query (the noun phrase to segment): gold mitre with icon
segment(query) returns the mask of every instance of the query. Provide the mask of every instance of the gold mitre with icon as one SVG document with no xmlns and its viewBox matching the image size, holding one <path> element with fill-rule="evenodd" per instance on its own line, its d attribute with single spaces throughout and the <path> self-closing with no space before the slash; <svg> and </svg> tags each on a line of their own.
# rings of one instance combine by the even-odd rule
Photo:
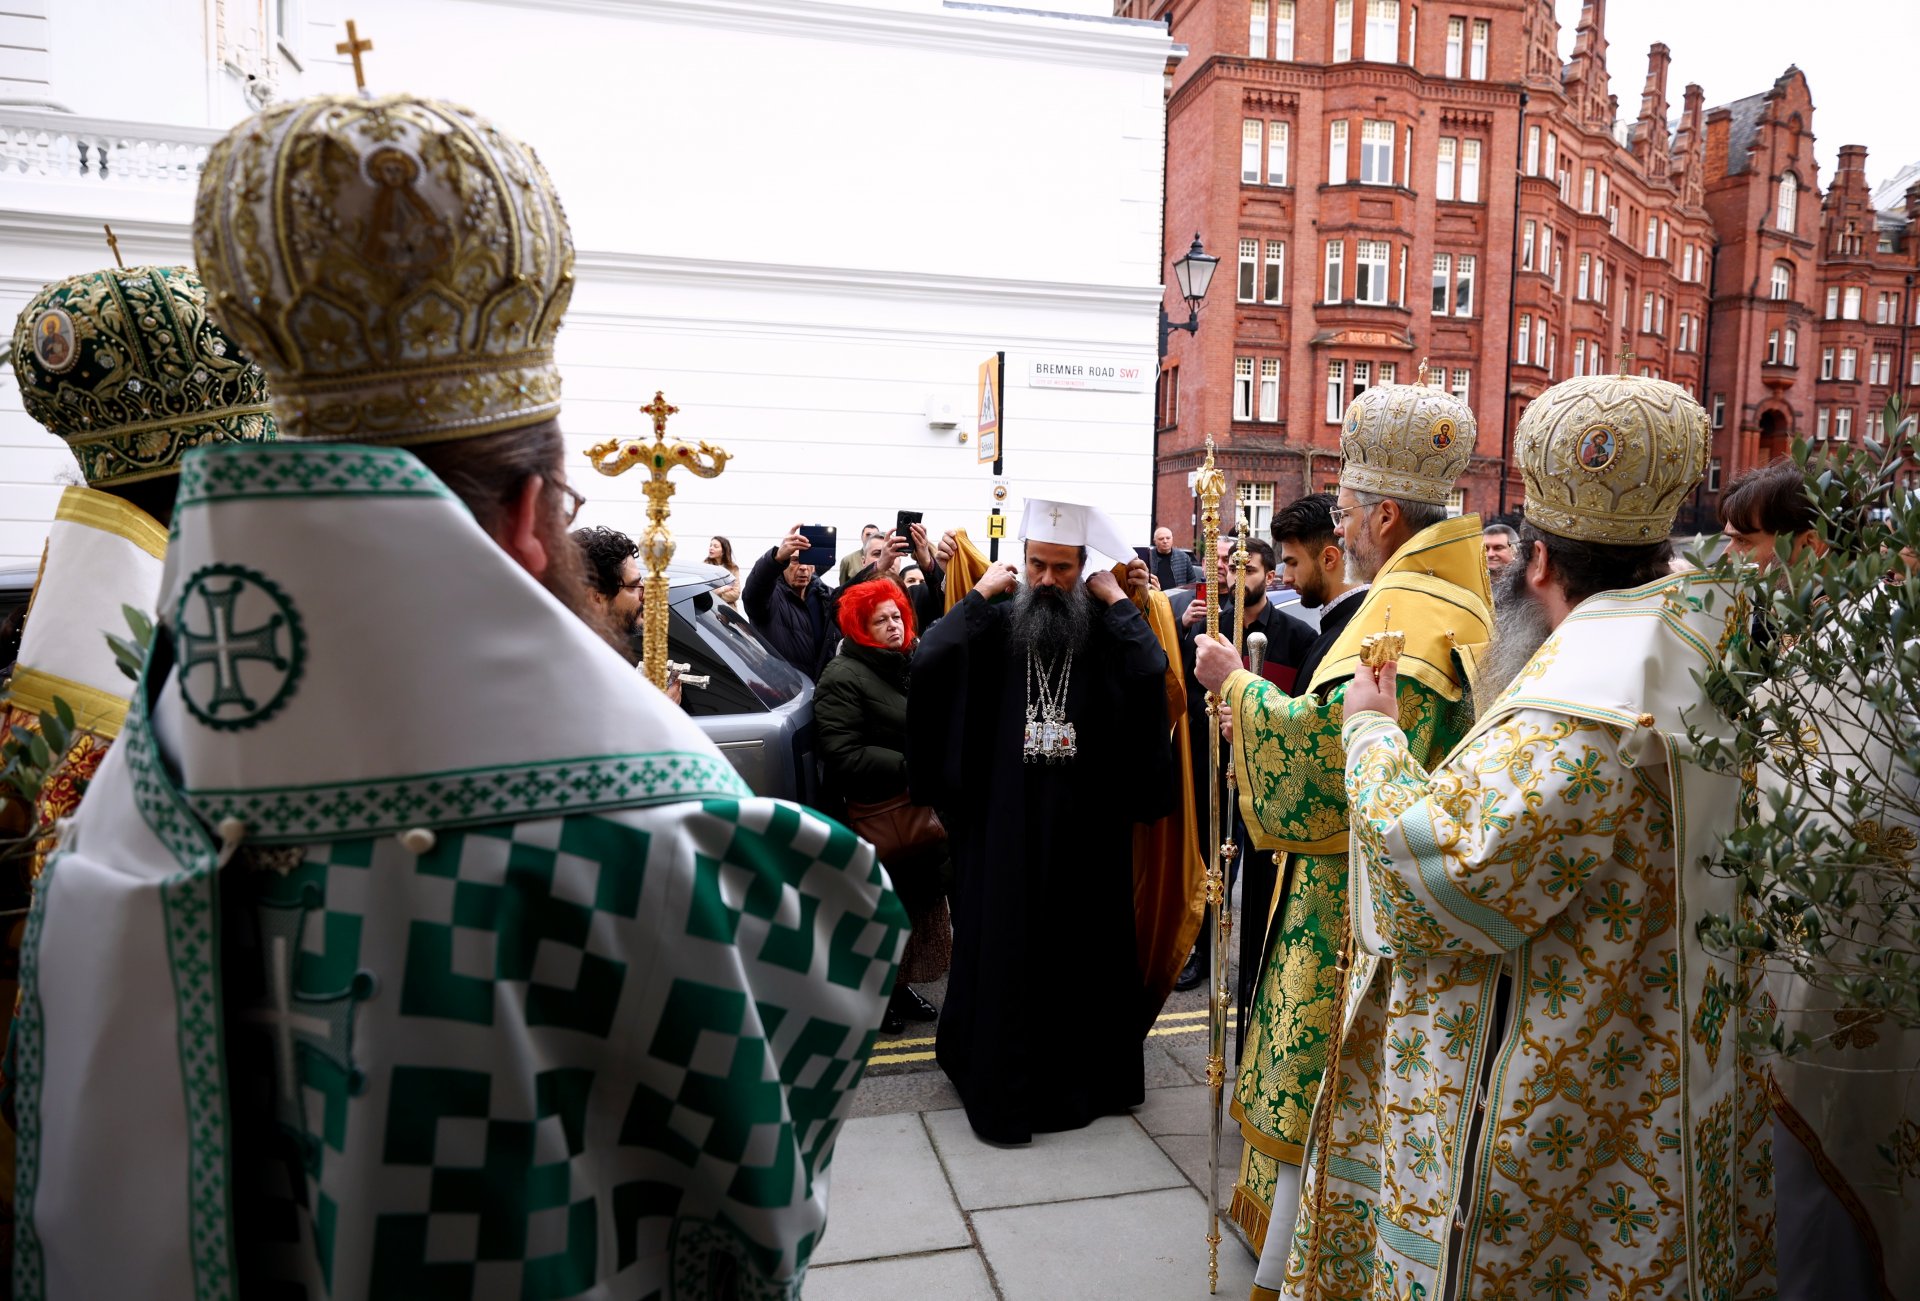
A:
<svg viewBox="0 0 1920 1301">
<path fill-rule="evenodd" d="M 215 442 L 265 440 L 275 436 L 266 376 L 242 348 L 208 317 L 206 288 L 192 269 L 164 265 L 90 271 L 46 286 L 29 301 L 17 320 L 10 359 L 26 413 L 69 445 L 89 486 L 106 489 L 178 473 L 180 457 L 191 448 Z"/>
<path fill-rule="evenodd" d="M 1525 485 L 1526 520 L 1544 530 L 1571 539 L 1613 545 L 1642 545 L 1667 539 L 1679 507 L 1704 474 L 1708 452 L 1708 421 L 1704 409 L 1678 384 L 1646 377 L 1606 375 L 1568 379 L 1546 390 L 1529 405 L 1515 432 L 1516 450 Z"/>
<path fill-rule="evenodd" d="M 1478 433 L 1472 411 L 1465 401 L 1440 389 L 1424 385 L 1383 384 L 1364 390 L 1347 408 L 1340 440 L 1343 459 L 1340 484 L 1352 491 L 1445 506 L 1457 480 L 1468 465 Z"/>
<path fill-rule="evenodd" d="M 570 231 L 553 186 L 533 151 L 464 107 L 406 95 L 317 97 L 275 106 L 241 124 L 211 148 L 197 197 L 193 244 L 215 316 L 268 371 L 282 437 L 419 445 L 521 428 L 552 419 L 559 411 L 561 385 L 553 345 L 575 281 Z"/>
</svg>

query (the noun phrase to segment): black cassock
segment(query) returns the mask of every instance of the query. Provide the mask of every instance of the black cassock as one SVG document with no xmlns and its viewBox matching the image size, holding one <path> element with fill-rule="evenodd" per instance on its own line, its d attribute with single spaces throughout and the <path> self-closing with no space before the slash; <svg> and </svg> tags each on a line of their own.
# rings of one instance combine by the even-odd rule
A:
<svg viewBox="0 0 1920 1301">
<path fill-rule="evenodd" d="M 913 800 L 937 807 L 951 839 L 956 878 L 953 893 L 954 955 L 937 1037 L 937 1061 L 957 1086 L 975 1132 L 993 1141 L 1026 1143 L 1034 1132 L 1070 1129 L 1143 1102 L 1141 979 L 1135 953 L 1132 824 L 1160 818 L 1172 807 L 1175 783 L 1165 701 L 1166 656 L 1142 616 L 1128 600 L 1096 610 L 1089 642 L 1073 658 L 1065 711 L 1077 731 L 1078 757 L 1058 764 L 1022 762 L 1028 687 L 1025 656 L 1010 647 L 1010 609 L 972 593 L 930 629 L 916 650 L 909 702 L 908 768 Z"/>
</svg>

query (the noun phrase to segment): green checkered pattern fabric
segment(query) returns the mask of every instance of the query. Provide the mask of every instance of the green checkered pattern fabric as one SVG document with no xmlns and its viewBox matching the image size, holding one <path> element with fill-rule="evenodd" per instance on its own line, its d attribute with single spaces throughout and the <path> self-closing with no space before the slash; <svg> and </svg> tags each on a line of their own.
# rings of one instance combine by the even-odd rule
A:
<svg viewBox="0 0 1920 1301">
<path fill-rule="evenodd" d="M 844 828 L 794 806 L 754 799 L 718 800 L 445 831 L 418 857 L 384 837 L 246 854 L 222 875 L 226 1020 L 238 1150 L 259 1156 L 234 1171 L 242 1292 L 288 1297 L 559 1298 L 584 1294 L 675 1297 L 796 1297 L 826 1218 L 822 1174 L 871 1048 L 908 927 L 871 850 Z"/>
</svg>

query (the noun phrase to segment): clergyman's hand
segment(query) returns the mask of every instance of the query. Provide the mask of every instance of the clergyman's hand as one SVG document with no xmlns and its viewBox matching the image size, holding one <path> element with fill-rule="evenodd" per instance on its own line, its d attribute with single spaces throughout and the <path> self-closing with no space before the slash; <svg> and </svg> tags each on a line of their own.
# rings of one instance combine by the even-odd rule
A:
<svg viewBox="0 0 1920 1301">
<path fill-rule="evenodd" d="M 1377 668 L 1361 665 L 1357 669 L 1354 677 L 1348 682 L 1344 695 L 1345 720 L 1349 721 L 1362 712 L 1374 711 L 1396 720 L 1398 716 L 1397 695 L 1397 664 L 1390 662 Z"/>
<path fill-rule="evenodd" d="M 1018 572 L 1012 564 L 1003 561 L 993 563 L 974 587 L 974 591 L 989 600 L 1012 591 L 1017 584 Z"/>
<path fill-rule="evenodd" d="M 1202 635 L 1196 638 L 1195 676 L 1206 689 L 1218 695 L 1229 675 L 1243 667 L 1239 656 L 1225 637 L 1216 634 L 1213 638 Z"/>
<path fill-rule="evenodd" d="M 1086 579 L 1086 585 L 1090 594 L 1096 599 L 1109 606 L 1113 605 L 1125 598 L 1125 594 L 1118 581 L 1110 570 L 1102 569 L 1094 572 Z"/>
<path fill-rule="evenodd" d="M 1154 589 L 1157 585 L 1148 567 L 1144 561 L 1136 557 L 1127 564 L 1128 586 L 1134 592 L 1143 592 Z"/>
</svg>

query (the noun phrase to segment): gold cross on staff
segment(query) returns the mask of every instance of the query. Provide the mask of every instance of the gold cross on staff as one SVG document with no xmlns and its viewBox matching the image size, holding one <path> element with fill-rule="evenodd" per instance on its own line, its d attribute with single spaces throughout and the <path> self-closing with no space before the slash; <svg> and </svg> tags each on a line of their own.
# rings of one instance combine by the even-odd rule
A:
<svg viewBox="0 0 1920 1301">
<path fill-rule="evenodd" d="M 679 408 L 665 402 L 662 392 L 657 391 L 654 399 L 650 403 L 639 408 L 641 414 L 650 417 L 654 428 L 656 438 L 663 439 L 668 419 L 672 415 L 678 413 Z"/>
<path fill-rule="evenodd" d="M 124 261 L 120 253 L 117 238 L 112 231 L 110 225 L 103 223 L 106 241 L 115 258 L 117 266 L 122 270 L 126 269 Z"/>
<path fill-rule="evenodd" d="M 1629 373 L 1630 365 L 1637 355 L 1630 349 L 1623 349 L 1617 356 L 1620 366 L 1620 374 L 1625 375 Z"/>
<path fill-rule="evenodd" d="M 361 58 L 362 54 L 373 50 L 375 44 L 369 39 L 364 41 L 358 37 L 355 20 L 348 19 L 345 24 L 348 40 L 335 46 L 336 53 L 351 57 L 357 87 L 364 91 L 367 85 Z"/>
</svg>

